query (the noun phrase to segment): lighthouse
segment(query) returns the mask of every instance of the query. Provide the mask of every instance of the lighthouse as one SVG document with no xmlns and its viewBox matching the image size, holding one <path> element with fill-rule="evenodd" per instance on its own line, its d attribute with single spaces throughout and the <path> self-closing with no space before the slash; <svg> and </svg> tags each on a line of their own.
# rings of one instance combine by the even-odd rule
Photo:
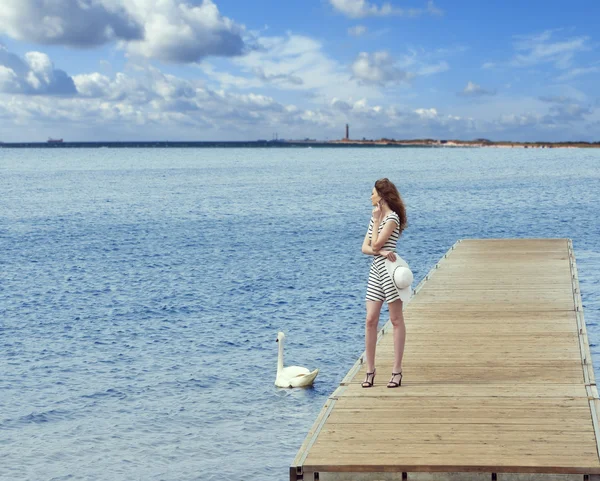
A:
<svg viewBox="0 0 600 481">
<path fill-rule="evenodd" d="M 349 140 L 349 126 L 347 123 L 346 126 L 345 140 Z"/>
</svg>

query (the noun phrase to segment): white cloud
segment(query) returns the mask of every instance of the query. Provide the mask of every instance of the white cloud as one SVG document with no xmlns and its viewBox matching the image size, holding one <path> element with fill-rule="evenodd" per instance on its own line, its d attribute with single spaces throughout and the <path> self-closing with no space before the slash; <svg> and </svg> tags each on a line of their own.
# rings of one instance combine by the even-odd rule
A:
<svg viewBox="0 0 600 481">
<path fill-rule="evenodd" d="M 502 115 L 497 119 L 496 126 L 496 130 L 501 130 L 502 127 L 506 127 L 510 128 L 519 127 L 533 126 L 537 124 L 542 120 L 542 116 L 540 115 L 525 113 L 527 114 L 506 114 Z"/>
<path fill-rule="evenodd" d="M 402 69 L 398 67 L 396 61 L 388 52 L 382 51 L 371 54 L 364 52 L 360 53 L 352 65 L 351 69 L 354 77 L 366 84 L 385 85 L 402 82 L 407 82 L 414 78 L 415 74 Z"/>
<path fill-rule="evenodd" d="M 367 31 L 367 27 L 366 27 L 362 25 L 358 25 L 353 27 L 348 28 L 348 34 L 351 36 L 358 37 L 364 35 Z"/>
<path fill-rule="evenodd" d="M 495 139 L 528 141 L 541 140 L 553 141 L 568 140 L 572 138 L 595 140 L 592 125 L 596 112 L 596 107 L 586 102 L 585 97 L 575 89 L 564 86 L 554 86 L 554 93 L 536 98 L 527 96 L 510 96 L 503 95 L 489 96 L 477 103 L 468 102 L 456 107 L 455 112 L 463 117 L 476 118 L 477 129 L 477 137 L 483 137 Z"/>
<path fill-rule="evenodd" d="M 570 80 L 580 76 L 598 72 L 600 71 L 600 67 L 594 66 L 595 67 L 574 68 L 569 70 L 563 74 L 557 77 L 557 81 L 562 82 Z"/>
<path fill-rule="evenodd" d="M 198 64 L 198 68 L 210 79 L 217 82 L 221 88 L 232 88 L 241 89 L 258 88 L 264 85 L 265 82 L 256 77 L 257 67 L 248 68 L 246 74 L 247 75 L 218 70 L 216 67 L 205 60 L 200 64 Z M 274 87 L 279 87 L 276 83 Z"/>
<path fill-rule="evenodd" d="M 152 80 L 152 69 L 141 76 L 133 77 L 124 73 L 118 73 L 112 78 L 98 73 L 84 74 L 74 76 L 74 80 L 81 97 L 92 99 L 96 98 L 111 102 L 121 102 L 131 105 L 143 105 L 155 99 L 160 97 L 159 92 L 160 86 Z"/>
<path fill-rule="evenodd" d="M 482 65 L 482 69 L 491 69 L 495 68 L 496 64 L 493 62 L 486 62 Z"/>
<path fill-rule="evenodd" d="M 221 119 L 229 122 L 238 119 L 256 119 L 260 117 L 264 122 L 266 113 L 294 112 L 294 108 L 289 109 L 268 96 L 253 93 L 243 94 L 230 93 L 223 90 L 212 90 L 203 86 L 201 82 L 182 79 L 163 72 L 155 68 L 149 67 L 132 75 L 118 73 L 113 79 L 97 73 L 76 76 L 75 81 L 82 95 L 87 96 L 91 106 L 96 102 L 117 104 L 121 106 L 128 105 L 128 110 L 137 110 L 147 116 L 168 112 L 175 113 L 196 112 L 196 117 L 201 117 L 203 122 L 207 122 L 211 119 Z"/>
<path fill-rule="evenodd" d="M 142 39 L 128 41 L 124 45 L 129 53 L 162 60 L 166 62 L 181 63 L 195 62 L 207 56 L 234 56 L 244 53 L 245 46 L 243 38 L 244 28 L 228 18 L 221 15 L 216 5 L 210 0 L 203 0 L 201 5 L 196 6 L 176 0 L 126 0 L 136 17 L 144 27 L 145 34 Z"/>
<path fill-rule="evenodd" d="M 108 77 L 99 73 L 92 73 L 90 74 L 85 74 L 77 75 L 73 77 L 75 84 L 80 95 L 84 97 L 95 98 L 108 96 L 111 85 L 111 79 Z"/>
<path fill-rule="evenodd" d="M 254 74 L 261 80 L 265 82 L 271 83 L 275 82 L 280 83 L 296 85 L 302 85 L 304 82 L 301 77 L 293 74 L 287 74 L 283 73 L 277 74 L 266 74 L 264 70 L 260 67 L 255 67 L 253 70 Z"/>
<path fill-rule="evenodd" d="M 116 0 L 64 0 L 58 1 L 36 0 L 2 0 L 2 8 L 0 8 L 0 33 L 18 40 L 43 44 L 57 44 L 78 47 L 90 47 L 100 45 L 117 39 L 130 40 L 143 36 L 143 27 L 130 11 Z"/>
<path fill-rule="evenodd" d="M 75 80 L 82 93 L 79 97 L 52 99 L 39 96 L 34 103 L 24 96 L 3 98 L 0 93 L 0 104 L 5 106 L 13 124 L 26 121 L 27 125 L 38 132 L 48 131 L 59 122 L 61 129 L 75 132 L 84 124 L 88 130 L 87 136 L 92 138 L 107 130 L 112 132 L 111 138 L 163 138 L 168 131 L 171 138 L 199 138 L 199 126 L 203 129 L 200 138 L 227 138 L 249 132 L 255 133 L 266 126 L 278 124 L 284 126 L 303 122 L 304 111 L 292 105 L 284 105 L 267 96 L 254 93 L 238 94 L 204 88 L 200 83 L 171 76 L 153 68 L 136 72 L 132 75 L 120 73 L 111 78 L 97 73 L 76 76 Z M 245 138 L 254 138 L 247 133 Z M 137 128 L 144 125 L 142 131 Z"/>
<path fill-rule="evenodd" d="M 0 64 L 0 92 L 20 92 L 21 88 L 20 82 L 18 77 L 13 69 L 6 66 Z"/>
<path fill-rule="evenodd" d="M 421 76 L 433 75 L 439 73 L 445 72 L 445 71 L 449 70 L 449 64 L 445 61 L 441 61 L 436 64 L 428 65 L 424 65 L 419 68 L 417 74 Z"/>
<path fill-rule="evenodd" d="M 305 36 L 289 34 L 281 37 L 262 37 L 257 40 L 257 48 L 242 57 L 235 58 L 232 65 L 240 71 L 234 73 L 218 71 L 206 61 L 199 65 L 206 74 L 223 88 L 233 87 L 247 89 L 266 87 L 297 93 L 308 93 L 321 103 L 334 97 L 357 98 L 363 95 L 373 99 L 382 95 L 377 87 L 361 85 L 356 79 L 350 79 L 348 68 L 326 54 L 321 42 Z"/>
<path fill-rule="evenodd" d="M 585 117 L 592 114 L 593 112 L 592 108 L 584 106 L 572 102 L 570 103 L 561 103 L 554 105 L 550 108 L 550 113 L 546 116 L 544 120 L 546 123 L 562 125 L 568 124 L 574 122 L 585 120 Z"/>
<path fill-rule="evenodd" d="M 570 67 L 573 58 L 577 53 L 588 50 L 589 37 L 583 36 L 560 40 L 552 40 L 556 31 L 548 30 L 540 34 L 532 35 L 515 36 L 514 48 L 519 52 L 511 62 L 511 66 L 524 67 L 545 63 L 551 63 L 557 68 L 562 69 L 566 69 Z"/>
<path fill-rule="evenodd" d="M 346 112 L 352 109 L 352 106 L 348 102 L 338 99 L 334 97 L 331 101 L 331 106 L 333 109 L 341 111 Z"/>
<path fill-rule="evenodd" d="M 432 75 L 449 69 L 447 61 L 437 59 L 441 55 L 447 56 L 448 51 L 431 53 L 412 51 L 396 60 L 387 53 L 379 52 L 371 54 L 363 53 L 349 66 L 343 64 L 326 54 L 322 43 L 312 38 L 291 33 L 286 36 L 278 37 L 259 37 L 256 41 L 257 47 L 246 55 L 232 59 L 232 67 L 226 72 L 205 60 L 197 66 L 210 79 L 208 84 L 216 84 L 215 88 L 246 90 L 266 88 L 285 92 L 297 101 L 299 96 L 316 104 L 328 103 L 332 98 L 356 99 L 361 98 L 375 100 L 384 97 L 383 88 L 419 76 Z"/>
<path fill-rule="evenodd" d="M 439 54 L 414 51 L 398 59 L 385 55 L 367 54 L 367 65 L 376 69 L 365 74 L 369 82 L 349 77 L 348 67 L 324 54 L 322 43 L 310 38 L 290 34 L 284 37 L 258 38 L 260 48 L 234 60 L 229 83 L 220 81 L 224 77 L 206 62 L 200 64 L 211 80 L 185 79 L 146 65 L 114 74 L 92 72 L 74 76 L 71 96 L 48 96 L 56 91 L 56 71 L 47 55 L 36 53 L 20 57 L 0 49 L 0 89 L 0 100 L 4 141 L 11 140 L 6 134 L 30 136 L 33 131 L 40 138 L 57 135 L 56 128 L 69 132 L 69 140 L 118 139 L 239 139 L 268 138 L 275 129 L 285 138 L 342 138 L 344 124 L 350 123 L 353 138 L 449 138 L 506 137 L 538 140 L 565 127 L 570 131 L 584 124 L 589 133 L 594 110 L 564 85 L 543 92 L 548 96 L 542 99 L 518 99 L 486 97 L 484 109 L 480 102 L 463 102 L 450 112 L 434 102 L 427 105 L 399 105 L 396 97 L 381 87 L 405 81 L 398 72 L 412 72 L 416 76 L 436 73 L 449 68 Z M 481 94 L 482 87 L 470 82 L 465 90 Z M 277 97 L 281 90 L 291 93 L 285 103 Z M 13 94 L 18 91 L 24 94 L 24 85 L 37 97 Z M 490 106 L 498 104 L 499 112 Z"/>
<path fill-rule="evenodd" d="M 326 100 L 314 99 L 314 108 L 280 103 L 270 96 L 254 92 L 237 93 L 221 89 L 209 89 L 199 80 L 188 80 L 170 75 L 151 66 L 111 76 L 95 72 L 75 76 L 74 81 L 80 95 L 69 97 L 56 97 L 38 96 L 34 102 L 29 96 L 0 96 L 0 103 L 3 107 L 4 126 L 14 126 L 16 132 L 24 132 L 18 125 L 28 125 L 28 136 L 33 132 L 42 137 L 55 135 L 56 126 L 70 132 L 70 140 L 89 140 L 106 138 L 135 139 L 169 138 L 174 139 L 240 139 L 265 138 L 265 133 L 277 128 L 282 137 L 337 137 L 339 129 L 347 122 L 351 122 L 355 131 L 369 137 L 399 135 L 399 129 L 416 133 L 421 124 L 419 119 L 426 121 L 427 129 L 445 129 L 452 121 L 431 114 L 434 110 L 418 112 L 379 105 L 371 105 L 366 98 L 330 97 Z M 1 82 L 10 82 L 13 77 L 8 68 L 0 69 Z M 301 51 L 298 45 L 287 45 L 287 51 Z M 47 63 L 39 57 L 33 64 L 40 66 Z M 368 92 L 369 88 L 362 87 L 362 92 Z M 20 140 L 32 140 L 28 137 Z"/>
<path fill-rule="evenodd" d="M 77 93 L 73 79 L 63 71 L 55 68 L 49 57 L 45 53 L 35 52 L 27 52 L 23 59 L 11 53 L 0 44 L 0 92 L 33 95 L 73 95 Z"/>
<path fill-rule="evenodd" d="M 495 95 L 497 91 L 493 90 L 488 90 L 483 88 L 479 85 L 469 81 L 465 87 L 462 91 L 458 93 L 459 96 L 470 97 L 477 97 L 489 95 Z"/>
<path fill-rule="evenodd" d="M 449 65 L 445 60 L 430 64 L 420 59 L 415 51 L 398 59 L 394 58 L 387 51 L 379 51 L 371 54 L 364 52 L 360 53 L 351 66 L 353 76 L 363 84 L 385 86 L 404 82 L 408 83 L 415 78 L 419 76 L 425 76 L 437 74 L 449 70 Z M 431 55 L 423 54 L 423 58 L 431 57 Z"/>
<path fill-rule="evenodd" d="M 338 11 L 352 18 L 358 18 L 368 16 L 383 16 L 392 14 L 394 10 L 392 6 L 388 3 L 384 3 L 381 7 L 379 7 L 365 0 L 330 0 L 331 5 Z"/>
<path fill-rule="evenodd" d="M 407 9 L 395 7 L 387 1 L 379 6 L 366 0 L 329 0 L 334 9 L 351 18 L 360 18 L 370 16 L 388 16 L 392 15 L 416 17 L 423 14 L 442 15 L 443 11 L 436 7 L 432 0 L 428 1 L 426 8 L 411 8 Z"/>
<path fill-rule="evenodd" d="M 234 56 L 243 54 L 247 47 L 243 38 L 244 27 L 221 15 L 213 0 L 204 0 L 198 5 L 179 0 L 4 0 L 0 13 L 0 33 L 19 40 L 43 44 L 63 45 L 81 48 L 90 48 L 115 41 L 130 54 L 175 63 L 186 63 L 195 62 L 207 56 Z"/>
<path fill-rule="evenodd" d="M 434 119 L 438 117 L 438 113 L 436 109 L 434 108 L 425 109 L 421 108 L 422 109 L 416 109 L 415 112 L 420 118 L 425 119 Z"/>
<path fill-rule="evenodd" d="M 435 105 L 417 108 L 401 107 L 389 102 L 373 104 L 365 98 L 357 100 L 344 97 L 334 97 L 311 108 L 281 103 L 269 96 L 253 92 L 241 94 L 207 88 L 199 82 L 177 78 L 152 68 L 128 74 L 122 73 L 109 77 L 94 73 L 76 77 L 77 86 L 89 97 L 60 97 L 0 95 L 0 114 L 3 118 L 3 140 L 29 140 L 56 135 L 56 127 L 69 132 L 69 140 L 102 140 L 108 138 L 123 140 L 149 139 L 194 140 L 226 139 L 235 140 L 266 138 L 276 129 L 283 138 L 343 138 L 345 124 L 350 123 L 351 138 L 459 138 L 466 139 L 482 137 L 501 139 L 509 137 L 516 140 L 557 140 L 556 133 L 563 130 L 581 138 L 593 136 L 588 119 L 593 111 L 587 107 L 560 99 L 548 109 L 537 109 L 525 99 L 512 102 L 501 99 L 493 100 L 506 111 L 493 113 L 488 104 L 475 115 L 447 111 Z"/>
<path fill-rule="evenodd" d="M 81 97 L 89 99 L 99 99 L 105 102 L 116 102 L 142 108 L 149 104 L 161 110 L 195 110 L 200 107 L 200 103 L 213 96 L 213 92 L 203 88 L 202 83 L 198 81 L 190 81 L 162 72 L 154 67 L 148 67 L 144 69 L 139 69 L 132 74 L 118 73 L 112 78 L 98 73 L 85 74 L 75 76 L 74 80 Z"/>
</svg>

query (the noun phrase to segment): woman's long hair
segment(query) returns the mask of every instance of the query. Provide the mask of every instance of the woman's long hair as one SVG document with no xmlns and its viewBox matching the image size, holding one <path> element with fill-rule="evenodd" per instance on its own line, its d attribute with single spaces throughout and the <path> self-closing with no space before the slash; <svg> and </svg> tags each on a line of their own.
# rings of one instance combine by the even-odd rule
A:
<svg viewBox="0 0 600 481">
<path fill-rule="evenodd" d="M 400 221 L 399 229 L 401 233 L 407 226 L 407 218 L 405 205 L 395 185 L 387 178 L 383 178 L 375 181 L 375 188 L 382 199 L 385 200 L 388 205 L 399 217 Z"/>
</svg>

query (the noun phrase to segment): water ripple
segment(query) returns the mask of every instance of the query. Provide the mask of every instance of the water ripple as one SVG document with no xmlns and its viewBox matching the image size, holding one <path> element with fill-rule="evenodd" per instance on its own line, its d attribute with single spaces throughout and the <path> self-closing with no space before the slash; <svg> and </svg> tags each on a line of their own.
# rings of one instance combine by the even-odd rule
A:
<svg viewBox="0 0 600 481">
<path fill-rule="evenodd" d="M 325 401 L 363 349 L 364 295 L 369 259 L 359 253 L 370 211 L 368 197 L 374 180 L 384 174 L 397 181 L 407 204 L 410 224 L 401 241 L 401 250 L 419 281 L 458 238 L 565 237 L 573 239 L 595 371 L 600 374 L 600 265 L 598 207 L 599 152 L 554 149 L 543 151 L 408 149 L 399 150 L 353 149 L 200 150 L 162 151 L 138 149 L 73 152 L 5 151 L 0 158 L 0 225 L 2 281 L 0 288 L 0 419 L 2 455 L 0 479 L 38 480 L 193 480 L 288 479 L 288 466 Z M 277 358 L 276 331 L 287 332 L 286 363 L 321 368 L 315 387 L 301 390 L 278 389 L 273 385 Z"/>
</svg>

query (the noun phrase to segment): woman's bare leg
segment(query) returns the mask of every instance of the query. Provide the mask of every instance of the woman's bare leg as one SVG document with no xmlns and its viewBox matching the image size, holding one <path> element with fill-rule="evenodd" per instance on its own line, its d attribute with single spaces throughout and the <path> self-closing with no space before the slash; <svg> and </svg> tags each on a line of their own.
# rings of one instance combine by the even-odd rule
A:
<svg viewBox="0 0 600 481">
<path fill-rule="evenodd" d="M 395 353 L 394 358 L 393 372 L 398 373 L 402 372 L 402 361 L 404 352 L 406 336 L 406 331 L 403 314 L 403 301 L 399 299 L 388 305 L 390 320 L 393 326 L 394 352 Z"/>
<path fill-rule="evenodd" d="M 374 372 L 375 366 L 375 358 L 377 335 L 377 330 L 381 308 L 383 304 L 383 301 L 374 301 L 366 300 L 366 309 L 365 342 L 365 353 L 367 369 L 367 372 Z"/>
</svg>

